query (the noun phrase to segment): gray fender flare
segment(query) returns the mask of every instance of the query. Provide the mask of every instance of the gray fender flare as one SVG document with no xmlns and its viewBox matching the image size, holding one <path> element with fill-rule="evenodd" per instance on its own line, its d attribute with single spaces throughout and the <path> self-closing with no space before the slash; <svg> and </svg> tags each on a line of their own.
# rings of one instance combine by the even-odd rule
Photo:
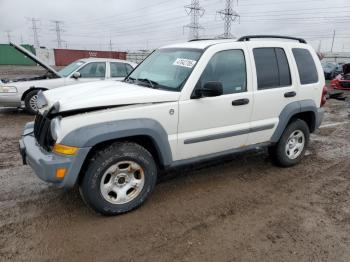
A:
<svg viewBox="0 0 350 262">
<path fill-rule="evenodd" d="M 82 148 L 87 147 L 92 147 L 102 142 L 111 140 L 136 136 L 148 136 L 153 142 L 157 150 L 162 165 L 167 166 L 172 163 L 172 154 L 167 133 L 159 122 L 151 119 L 130 119 L 126 120 L 120 120 L 109 122 L 99 123 L 87 126 L 81 127 L 67 134 L 60 143 Z"/>
<path fill-rule="evenodd" d="M 271 138 L 271 142 L 274 143 L 278 142 L 282 134 L 291 118 L 295 115 L 302 112 L 313 112 L 315 119 L 315 125 L 318 121 L 318 110 L 316 105 L 314 101 L 312 100 L 300 100 L 302 101 L 298 101 L 292 102 L 285 106 L 279 116 L 279 122 L 276 129 L 273 134 Z"/>
</svg>

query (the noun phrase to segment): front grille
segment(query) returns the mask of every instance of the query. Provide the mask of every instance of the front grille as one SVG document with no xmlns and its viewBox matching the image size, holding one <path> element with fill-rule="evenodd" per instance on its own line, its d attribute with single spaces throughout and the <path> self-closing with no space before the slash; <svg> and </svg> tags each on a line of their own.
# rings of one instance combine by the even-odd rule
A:
<svg viewBox="0 0 350 262">
<path fill-rule="evenodd" d="M 350 82 L 340 82 L 340 86 L 344 88 L 350 88 Z"/>
<path fill-rule="evenodd" d="M 54 142 L 51 136 L 50 128 L 51 120 L 44 115 L 38 114 L 37 115 L 34 122 L 34 136 L 38 144 L 45 149 L 45 150 L 50 151 L 52 146 Z"/>
</svg>

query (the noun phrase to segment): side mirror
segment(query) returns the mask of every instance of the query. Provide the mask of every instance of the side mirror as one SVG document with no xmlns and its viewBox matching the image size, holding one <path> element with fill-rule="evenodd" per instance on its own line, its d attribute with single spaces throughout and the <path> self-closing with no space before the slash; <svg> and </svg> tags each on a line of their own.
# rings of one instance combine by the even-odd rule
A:
<svg viewBox="0 0 350 262">
<path fill-rule="evenodd" d="M 73 78 L 77 79 L 81 77 L 81 76 L 80 72 L 74 72 L 72 76 Z"/>
<path fill-rule="evenodd" d="M 215 81 L 209 81 L 204 84 L 203 88 L 200 88 L 196 90 L 196 94 L 195 92 L 197 98 L 200 97 L 213 97 L 223 95 L 223 87 L 221 82 Z"/>
</svg>

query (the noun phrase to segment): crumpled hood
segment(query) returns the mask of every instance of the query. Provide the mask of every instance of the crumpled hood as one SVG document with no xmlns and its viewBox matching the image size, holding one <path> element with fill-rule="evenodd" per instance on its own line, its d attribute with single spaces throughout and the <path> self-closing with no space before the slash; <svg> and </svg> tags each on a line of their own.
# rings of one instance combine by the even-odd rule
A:
<svg viewBox="0 0 350 262">
<path fill-rule="evenodd" d="M 74 110 L 80 110 L 90 108 L 98 108 L 122 105 L 127 105 L 163 102 L 178 101 L 181 92 L 164 91 L 122 82 L 109 80 L 99 81 L 61 87 L 43 92 L 49 107 L 59 101 L 59 112 L 62 112 Z"/>
</svg>

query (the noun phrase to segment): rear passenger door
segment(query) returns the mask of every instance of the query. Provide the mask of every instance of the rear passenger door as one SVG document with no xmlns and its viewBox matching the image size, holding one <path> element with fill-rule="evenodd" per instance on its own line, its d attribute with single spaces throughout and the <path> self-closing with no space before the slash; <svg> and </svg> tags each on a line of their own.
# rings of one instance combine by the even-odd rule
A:
<svg viewBox="0 0 350 262">
<path fill-rule="evenodd" d="M 289 49 L 282 46 L 262 46 L 252 42 L 250 44 L 251 47 L 250 52 L 253 64 L 255 64 L 255 74 L 253 66 L 253 73 L 255 76 L 254 83 L 254 104 L 251 122 L 251 127 L 254 132 L 251 132 L 248 137 L 248 144 L 256 144 L 269 141 L 279 121 L 279 116 L 286 105 L 298 100 L 298 91 L 297 86 L 295 83 L 295 76 L 290 72 L 295 72 L 291 58 L 291 53 Z"/>
</svg>

